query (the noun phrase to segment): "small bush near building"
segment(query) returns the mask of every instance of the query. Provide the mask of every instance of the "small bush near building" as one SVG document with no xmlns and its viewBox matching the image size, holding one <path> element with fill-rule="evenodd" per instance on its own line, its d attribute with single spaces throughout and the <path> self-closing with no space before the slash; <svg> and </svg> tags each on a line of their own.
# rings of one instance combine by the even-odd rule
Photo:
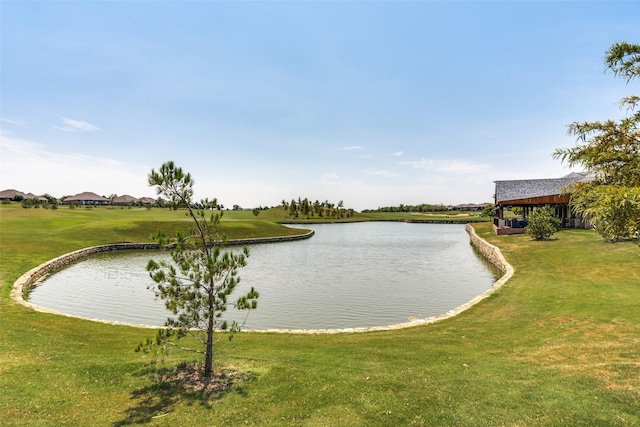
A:
<svg viewBox="0 0 640 427">
<path fill-rule="evenodd" d="M 554 210 L 548 205 L 541 208 L 538 208 L 531 213 L 527 218 L 528 224 L 525 228 L 525 234 L 536 240 L 541 240 L 548 239 L 556 232 L 560 229 L 561 223 L 561 219 L 554 217 Z"/>
</svg>

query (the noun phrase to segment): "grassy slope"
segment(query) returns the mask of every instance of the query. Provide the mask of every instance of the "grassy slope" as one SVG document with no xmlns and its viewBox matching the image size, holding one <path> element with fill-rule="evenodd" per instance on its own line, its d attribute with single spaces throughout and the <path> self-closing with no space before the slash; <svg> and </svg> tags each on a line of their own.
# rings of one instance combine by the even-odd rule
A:
<svg viewBox="0 0 640 427">
<path fill-rule="evenodd" d="M 516 276 L 494 296 L 456 318 L 438 324 L 391 332 L 327 336 L 241 334 L 230 343 L 220 361 L 250 371 L 255 378 L 213 402 L 153 383 L 147 363 L 149 357 L 132 351 L 138 341 L 152 335 L 150 331 L 106 325 L 34 312 L 8 301 L 10 284 L 23 272 L 47 259 L 82 246 L 113 241 L 148 240 L 147 235 L 161 226 L 171 228 L 184 219 L 181 213 L 153 210 L 28 210 L 0 207 L 0 417 L 3 425 L 120 425 L 154 421 L 154 425 L 190 425 L 204 422 L 221 425 L 640 425 L 640 250 L 631 244 L 605 244 L 595 233 L 586 231 L 560 232 L 552 242 L 532 242 L 523 236 L 493 236 L 490 224 L 476 225 L 479 234 L 499 245 L 516 270 Z M 277 233 L 279 226 L 263 221 L 269 216 L 261 214 L 258 222 L 250 212 L 225 215 L 228 235 Z"/>
</svg>

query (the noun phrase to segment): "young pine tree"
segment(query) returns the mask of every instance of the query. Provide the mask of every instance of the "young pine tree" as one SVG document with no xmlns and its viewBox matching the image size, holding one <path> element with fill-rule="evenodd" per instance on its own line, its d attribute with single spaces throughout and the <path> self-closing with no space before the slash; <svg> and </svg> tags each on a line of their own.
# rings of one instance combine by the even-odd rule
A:
<svg viewBox="0 0 640 427">
<path fill-rule="evenodd" d="M 157 170 L 152 170 L 148 177 L 148 184 L 157 188 L 158 195 L 168 198 L 174 209 L 185 209 L 187 216 L 192 219 L 193 229 L 170 240 L 159 234 L 160 243 L 171 248 L 171 262 L 150 260 L 146 268 L 155 283 L 154 288 L 156 295 L 175 316 L 166 321 L 167 329 L 159 332 L 155 343 L 164 347 L 168 345 L 203 354 L 205 360 L 203 374 L 206 378 L 213 374 L 213 352 L 216 341 L 214 334 L 218 331 L 234 332 L 240 329 L 236 321 L 230 322 L 223 319 L 224 312 L 231 306 L 241 310 L 248 310 L 257 308 L 258 293 L 253 287 L 246 293 L 231 303 L 231 296 L 240 281 L 237 271 L 245 265 L 250 252 L 246 248 L 240 253 L 225 250 L 226 238 L 217 231 L 223 211 L 215 211 L 216 201 L 203 200 L 194 210 L 193 195 L 193 181 L 189 173 L 185 173 L 172 162 L 167 162 Z M 203 348 L 186 348 L 178 344 L 176 340 L 190 334 Z"/>
</svg>

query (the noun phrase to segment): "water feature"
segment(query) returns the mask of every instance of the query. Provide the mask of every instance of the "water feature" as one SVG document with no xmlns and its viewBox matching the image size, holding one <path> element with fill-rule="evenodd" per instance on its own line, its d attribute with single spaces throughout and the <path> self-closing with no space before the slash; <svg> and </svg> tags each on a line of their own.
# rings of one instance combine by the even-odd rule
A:
<svg viewBox="0 0 640 427">
<path fill-rule="evenodd" d="M 462 225 L 415 224 L 388 222 L 369 223 L 301 225 L 297 227 L 316 230 L 312 239 L 283 243 L 253 245 L 247 266 L 238 271 L 242 281 L 237 294 L 252 285 L 260 292 L 258 309 L 251 312 L 246 320 L 244 329 L 304 329 L 370 327 L 401 323 L 413 318 L 423 318 L 444 313 L 468 301 L 490 288 L 499 273 L 482 259 L 469 244 L 469 238 Z M 153 251 L 122 251 L 96 255 L 68 267 L 48 277 L 30 295 L 30 303 L 73 315 L 112 321 L 161 326 L 169 314 L 147 286 L 153 283 L 144 269 L 149 259 L 159 259 L 169 254 Z M 229 309 L 227 318 L 243 321 L 246 313 Z"/>
</svg>

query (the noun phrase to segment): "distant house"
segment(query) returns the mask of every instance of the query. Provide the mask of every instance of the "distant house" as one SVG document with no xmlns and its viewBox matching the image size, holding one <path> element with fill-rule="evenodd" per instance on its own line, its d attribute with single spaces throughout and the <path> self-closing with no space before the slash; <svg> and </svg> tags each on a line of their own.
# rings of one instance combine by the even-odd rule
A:
<svg viewBox="0 0 640 427">
<path fill-rule="evenodd" d="M 589 222 L 573 213 L 569 205 L 570 195 L 567 191 L 568 187 L 577 182 L 586 182 L 592 179 L 587 173 L 572 173 L 564 177 L 551 179 L 543 179 L 500 181 L 495 181 L 495 196 L 496 216 L 494 220 L 494 229 L 497 234 L 522 234 L 527 223 L 526 218 L 536 208 L 548 205 L 553 206 L 556 217 L 561 219 L 563 228 L 588 228 Z M 509 219 L 504 218 L 504 211 L 513 207 L 522 207 L 524 212 L 523 218 Z"/>
<path fill-rule="evenodd" d="M 470 203 L 466 204 L 460 204 L 452 207 L 452 210 L 469 211 L 482 211 L 486 206 L 490 206 L 492 204 L 488 203 L 475 204 L 473 203 Z"/>
<path fill-rule="evenodd" d="M 14 196 L 19 196 L 24 198 L 25 195 L 26 194 L 14 189 L 8 189 L 6 190 L 0 191 L 0 200 L 12 200 L 16 197 Z"/>
<path fill-rule="evenodd" d="M 152 206 L 156 204 L 157 200 L 149 197 L 138 198 L 128 195 L 124 195 L 116 197 L 112 200 L 109 199 L 92 192 L 85 192 L 64 198 L 60 203 L 67 205 L 73 204 L 86 205 L 108 205 L 112 204 L 116 206 L 124 206 L 135 205 Z M 36 199 L 43 203 L 49 201 L 45 197 L 35 195 L 31 193 L 25 193 L 14 189 L 0 190 L 0 200 L 8 200 L 13 201 L 16 196 L 23 199 Z"/>
<path fill-rule="evenodd" d="M 149 206 L 155 205 L 157 200 L 150 197 L 143 197 L 139 199 L 138 198 L 138 202 L 142 204 L 142 205 Z"/>
<path fill-rule="evenodd" d="M 77 203 L 81 205 L 107 205 L 110 203 L 109 199 L 103 197 L 91 192 L 85 192 L 72 196 L 67 197 L 62 200 L 62 204 L 68 205 L 72 204 Z"/>
<path fill-rule="evenodd" d="M 42 196 L 38 196 L 32 193 L 27 193 L 24 195 L 24 199 L 31 200 L 37 200 L 40 202 L 46 202 L 48 201 L 47 198 L 46 198 Z"/>
<path fill-rule="evenodd" d="M 42 202 L 46 202 L 48 200 L 44 197 L 38 196 L 32 193 L 24 193 L 20 191 L 13 189 L 6 190 L 0 191 L 0 200 L 13 200 L 17 196 L 23 198 L 21 199 L 26 199 L 30 200 L 34 199 L 38 200 Z"/>
<path fill-rule="evenodd" d="M 128 195 L 123 195 L 117 197 L 113 199 L 112 204 L 115 206 L 126 206 L 135 204 L 138 200 L 138 199 L 132 196 Z"/>
</svg>

